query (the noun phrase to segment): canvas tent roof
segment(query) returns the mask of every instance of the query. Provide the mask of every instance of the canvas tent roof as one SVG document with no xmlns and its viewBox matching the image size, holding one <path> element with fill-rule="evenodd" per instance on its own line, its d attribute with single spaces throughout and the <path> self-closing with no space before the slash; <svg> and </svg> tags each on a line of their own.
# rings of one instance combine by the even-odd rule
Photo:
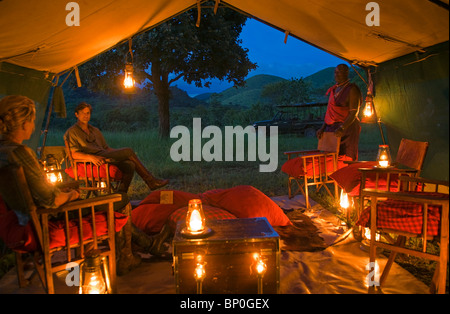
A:
<svg viewBox="0 0 450 314">
<path fill-rule="evenodd" d="M 325 0 L 226 0 L 219 3 L 233 7 L 330 53 L 361 65 L 379 63 L 449 40 L 449 19 L 448 10 L 437 4 L 442 3 L 448 7 L 448 0 L 420 0 L 410 1 L 400 0 L 378 1 L 380 9 L 380 26 L 366 26 L 366 16 L 371 12 L 366 10 L 367 0 L 337 0 L 332 2 Z M 16 0 L 1 0 L 0 5 L 0 60 L 36 70 L 58 73 L 80 64 L 138 33 L 150 28 L 183 11 L 190 7 L 196 7 L 196 0 L 112 0 L 76 1 L 80 8 L 80 26 L 66 26 L 66 16 L 71 12 L 66 10 L 67 0 L 48 0 L 38 1 Z M 281 32 L 280 41 L 285 37 Z"/>
<path fill-rule="evenodd" d="M 280 30 L 280 41 L 284 40 L 286 33 L 354 64 L 362 66 L 376 66 L 374 77 L 377 112 L 382 114 L 384 124 L 388 129 L 388 142 L 395 150 L 402 137 L 430 142 L 430 147 L 422 174 L 426 177 L 448 180 L 449 147 L 448 142 L 448 110 L 449 0 L 378 0 L 380 26 L 370 26 L 366 25 L 366 16 L 372 12 L 366 9 L 369 0 L 215 0 L 221 5 L 231 7 Z M 206 1 L 194 0 L 84 0 L 73 1 L 80 6 L 80 26 L 68 26 L 65 19 L 71 11 L 65 9 L 70 0 L 0 0 L 0 96 L 7 94 L 23 94 L 37 101 L 39 115 L 36 120 L 37 131 L 44 118 L 46 103 L 52 84 L 51 79 L 56 75 L 72 69 L 136 35 L 160 24 L 174 16 Z M 40 133 L 36 131 L 28 145 L 37 147 Z"/>
</svg>

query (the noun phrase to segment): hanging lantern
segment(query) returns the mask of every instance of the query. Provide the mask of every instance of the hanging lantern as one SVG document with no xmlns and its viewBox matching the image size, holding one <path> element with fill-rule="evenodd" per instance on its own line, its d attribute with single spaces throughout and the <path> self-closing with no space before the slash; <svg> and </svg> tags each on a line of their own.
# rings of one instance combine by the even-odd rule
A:
<svg viewBox="0 0 450 314">
<path fill-rule="evenodd" d="M 48 154 L 45 161 L 44 162 L 44 170 L 46 173 L 46 177 L 49 182 L 53 184 L 62 183 L 63 181 L 62 175 L 62 171 L 59 164 L 57 160 L 54 156 L 53 154 Z"/>
<path fill-rule="evenodd" d="M 103 294 L 110 293 L 110 284 L 109 273 L 106 261 L 100 254 L 100 250 L 92 250 L 86 254 L 85 261 L 81 264 L 80 279 L 80 288 L 79 290 L 80 294 Z"/>
<path fill-rule="evenodd" d="M 135 81 L 133 75 L 134 70 L 133 67 L 133 61 L 132 42 L 130 38 L 129 43 L 129 50 L 126 55 L 125 69 L 124 72 L 124 80 L 123 82 L 125 90 L 125 93 L 131 94 L 135 93 Z M 130 55 L 131 61 L 128 61 L 128 55 Z"/>
<path fill-rule="evenodd" d="M 198 237 L 203 236 L 211 232 L 211 229 L 206 226 L 206 221 L 204 213 L 202 208 L 202 204 L 200 199 L 193 199 L 189 201 L 187 214 L 186 217 L 186 227 L 181 231 L 184 236 L 189 237 Z"/>
<path fill-rule="evenodd" d="M 130 61 L 129 63 L 127 63 L 126 62 L 124 74 L 125 72 L 124 85 L 125 89 L 128 90 L 134 89 L 135 83 L 135 81 L 133 77 L 133 65 Z"/>
<path fill-rule="evenodd" d="M 374 114 L 373 100 L 373 96 L 369 93 L 368 93 L 365 100 L 365 107 L 363 111 L 363 113 L 364 117 L 369 118 L 371 118 Z"/>
<path fill-rule="evenodd" d="M 379 145 L 378 153 L 377 158 L 378 166 L 382 168 L 386 168 L 390 166 L 391 164 L 391 159 L 389 147 L 388 145 Z"/>
</svg>

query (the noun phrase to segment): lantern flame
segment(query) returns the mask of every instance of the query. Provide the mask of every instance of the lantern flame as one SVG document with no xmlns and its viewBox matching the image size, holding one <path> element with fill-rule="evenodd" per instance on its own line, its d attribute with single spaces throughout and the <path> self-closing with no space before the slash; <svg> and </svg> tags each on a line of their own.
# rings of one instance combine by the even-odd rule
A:
<svg viewBox="0 0 450 314">
<path fill-rule="evenodd" d="M 125 88 L 133 88 L 135 83 L 135 80 L 133 78 L 131 73 L 126 72 L 125 74 L 124 85 Z"/>
<path fill-rule="evenodd" d="M 199 211 L 200 210 L 194 209 L 190 217 L 189 226 L 191 231 L 194 232 L 198 232 L 204 229 L 203 228 L 203 227 L 201 215 Z"/>
<path fill-rule="evenodd" d="M 350 207 L 350 203 L 348 195 L 343 191 L 345 190 L 341 190 L 340 200 L 340 204 L 341 208 L 346 209 Z"/>
</svg>

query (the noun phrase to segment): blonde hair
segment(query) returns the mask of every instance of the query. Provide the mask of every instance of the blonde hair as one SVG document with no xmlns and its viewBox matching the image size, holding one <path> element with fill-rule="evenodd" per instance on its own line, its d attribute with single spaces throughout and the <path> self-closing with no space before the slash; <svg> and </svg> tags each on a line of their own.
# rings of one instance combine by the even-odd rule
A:
<svg viewBox="0 0 450 314">
<path fill-rule="evenodd" d="M 5 97 L 0 100 L 0 134 L 8 135 L 18 129 L 26 122 L 32 120 L 36 113 L 35 105 L 34 101 L 29 98 L 25 96 L 15 95 L 11 95 Z"/>
</svg>

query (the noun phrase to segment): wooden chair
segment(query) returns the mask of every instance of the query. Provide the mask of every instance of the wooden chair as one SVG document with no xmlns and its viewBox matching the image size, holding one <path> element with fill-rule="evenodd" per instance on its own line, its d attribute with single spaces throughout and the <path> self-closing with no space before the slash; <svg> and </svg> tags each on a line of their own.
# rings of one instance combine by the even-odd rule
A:
<svg viewBox="0 0 450 314">
<path fill-rule="evenodd" d="M 34 264 L 45 291 L 50 294 L 54 294 L 53 273 L 64 270 L 68 262 L 82 263 L 88 248 L 99 249 L 103 257 L 107 258 L 110 275 L 110 289 L 114 294 L 116 287 L 115 240 L 115 217 L 113 203 L 121 200 L 121 194 L 114 194 L 67 203 L 56 209 L 37 208 L 33 201 L 22 167 L 7 166 L 0 169 L 0 176 L 11 184 L 1 186 L 0 190 L 3 201 L 7 204 L 9 209 L 20 212 L 29 214 L 34 236 L 37 242 L 36 251 L 30 253 Z M 50 235 L 49 218 L 54 215 L 60 215 L 64 218 L 59 222 L 64 226 L 60 233 L 64 235 L 62 240 L 58 238 L 58 247 L 54 244 Z M 25 286 L 29 280 L 24 276 L 24 263 L 23 258 L 27 253 L 16 251 L 16 262 L 19 287 Z M 101 211 L 106 215 L 102 225 L 97 220 L 99 209 L 93 207 L 103 205 Z M 78 234 L 78 240 L 73 238 L 74 223 Z M 88 209 L 90 216 L 82 218 L 82 213 Z M 93 231 L 91 237 L 85 237 L 88 229 Z M 100 232 L 100 228 L 106 228 L 104 233 Z M 57 255 L 58 259 L 53 258 Z"/>
<path fill-rule="evenodd" d="M 419 177 L 421 172 L 429 145 L 428 142 L 415 141 L 403 138 L 400 143 L 398 151 L 393 165 L 397 167 L 383 171 L 385 174 L 380 174 L 375 171 L 371 171 L 363 168 L 372 168 L 377 162 L 357 161 L 343 161 L 350 165 L 341 169 L 332 176 L 338 183 L 342 187 L 346 185 L 345 181 L 354 181 L 353 176 L 358 176 L 358 184 L 350 191 L 346 191 L 353 202 L 358 217 L 364 207 L 360 197 L 363 188 L 375 188 L 388 191 L 392 188 L 396 188 L 397 184 L 397 180 L 399 176 L 408 175 L 408 176 Z M 355 171 L 359 168 L 362 168 L 366 171 Z"/>
<path fill-rule="evenodd" d="M 370 229 L 371 233 L 369 262 L 374 264 L 376 260 L 376 248 L 380 247 L 391 251 L 388 261 L 379 280 L 380 288 L 384 284 L 397 254 L 402 253 L 435 261 L 437 263 L 430 292 L 445 293 L 448 257 L 449 231 L 449 212 L 448 181 L 431 180 L 420 178 L 400 177 L 399 182 L 402 188 L 400 192 L 393 192 L 368 189 L 363 189 L 361 197 L 370 199 Z M 407 237 L 420 237 L 422 242 L 422 250 L 420 251 L 415 248 L 405 247 Z M 435 254 L 427 251 L 427 241 L 434 238 L 439 241 L 439 253 Z M 383 242 L 376 238 L 376 233 L 388 233 L 389 243 Z M 435 187 L 434 191 L 424 192 L 424 187 L 429 189 L 430 185 Z M 409 212 L 407 219 L 402 215 L 395 215 L 400 212 Z M 375 285 L 369 285 L 369 292 L 375 292 Z M 439 192 L 440 187 L 446 187 L 446 193 Z M 389 212 L 389 217 L 383 214 Z M 393 241 L 392 236 L 398 237 Z M 417 192 L 417 187 L 421 188 Z"/>
<path fill-rule="evenodd" d="M 336 137 L 333 132 L 324 132 L 323 136 L 318 142 L 318 146 L 317 150 L 301 151 L 288 151 L 283 153 L 288 156 L 288 161 L 283 165 L 281 170 L 289 175 L 288 182 L 288 194 L 290 199 L 300 191 L 305 196 L 306 208 L 310 208 L 309 195 L 309 186 L 315 186 L 319 191 L 323 186 L 330 196 L 338 198 L 338 187 L 335 181 L 328 176 L 338 169 L 338 158 L 340 142 L 340 137 Z M 292 189 L 293 182 L 296 182 L 298 189 L 293 194 Z M 334 196 L 327 185 L 327 184 L 334 184 Z"/>
<path fill-rule="evenodd" d="M 71 151 L 67 142 L 65 142 L 65 150 L 67 157 L 68 165 L 65 172 L 74 180 L 82 182 L 79 189 L 86 192 L 86 198 L 88 198 L 92 195 L 98 196 L 99 195 L 112 193 L 117 191 L 122 179 L 122 172 L 114 165 L 110 164 L 110 159 L 104 164 L 100 166 L 95 165 L 86 160 L 80 159 L 74 159 L 72 156 Z"/>
</svg>

